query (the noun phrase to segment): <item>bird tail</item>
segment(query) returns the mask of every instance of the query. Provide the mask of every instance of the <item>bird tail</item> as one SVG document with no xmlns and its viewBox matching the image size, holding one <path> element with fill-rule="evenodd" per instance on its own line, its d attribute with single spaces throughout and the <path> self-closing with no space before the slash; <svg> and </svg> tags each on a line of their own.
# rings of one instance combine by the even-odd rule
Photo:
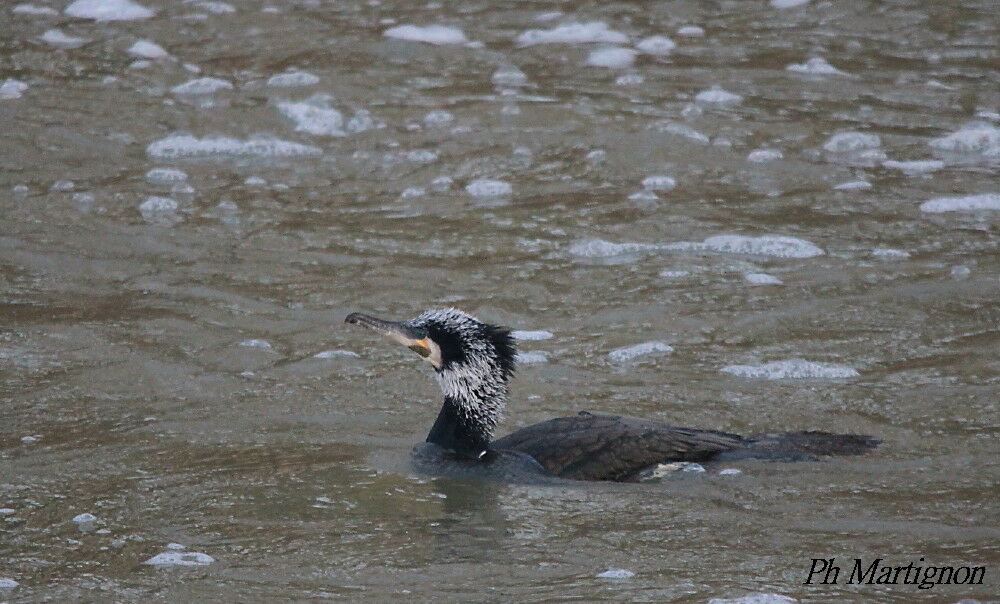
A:
<svg viewBox="0 0 1000 604">
<path fill-rule="evenodd" d="M 853 434 L 835 434 L 817 431 L 793 432 L 752 435 L 744 439 L 744 446 L 722 452 L 714 459 L 721 461 L 733 461 L 747 459 L 763 459 L 779 461 L 818 461 L 821 456 L 842 456 L 863 454 L 875 448 L 881 441 L 870 436 Z"/>
</svg>

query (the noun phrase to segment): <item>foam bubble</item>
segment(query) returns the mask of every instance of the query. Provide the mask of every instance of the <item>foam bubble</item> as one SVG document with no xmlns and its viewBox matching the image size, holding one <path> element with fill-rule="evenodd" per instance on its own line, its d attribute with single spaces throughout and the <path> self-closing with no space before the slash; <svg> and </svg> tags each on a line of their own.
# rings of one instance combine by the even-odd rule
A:
<svg viewBox="0 0 1000 604">
<path fill-rule="evenodd" d="M 548 30 L 539 29 L 522 32 L 517 38 L 517 43 L 521 46 L 558 43 L 598 43 L 621 44 L 628 42 L 628 38 L 625 34 L 608 29 L 607 23 L 598 21 L 586 22 L 588 23 L 573 22 L 565 23 Z"/>
<path fill-rule="evenodd" d="M 701 144 L 708 144 L 710 141 L 709 137 L 701 132 L 687 125 L 675 122 L 661 122 L 653 125 L 658 130 L 667 133 L 676 135 Z"/>
<path fill-rule="evenodd" d="M 920 207 L 920 211 L 931 213 L 960 212 L 1000 211 L 1000 193 L 986 193 L 984 194 L 935 198 L 922 203 Z"/>
<path fill-rule="evenodd" d="M 147 148 L 147 154 L 152 157 L 169 159 L 220 156 L 262 157 L 291 157 L 317 155 L 323 153 L 320 148 L 274 138 L 257 135 L 244 140 L 223 136 L 208 136 L 200 138 L 187 134 L 175 134 L 151 143 Z"/>
<path fill-rule="evenodd" d="M 152 41 L 143 39 L 137 41 L 129 48 L 127 52 L 132 55 L 149 59 L 158 59 L 165 58 L 170 56 L 168 52 L 160 46 Z"/>
<path fill-rule="evenodd" d="M 875 257 L 884 260 L 901 260 L 909 258 L 910 254 L 904 250 L 889 248 L 874 248 L 871 253 Z"/>
<path fill-rule="evenodd" d="M 99 21 L 130 20 L 146 19 L 154 16 L 155 12 L 129 0 L 76 0 L 65 9 L 65 14 L 74 17 Z"/>
<path fill-rule="evenodd" d="M 659 249 L 659 245 L 646 243 L 616 243 L 594 238 L 590 238 L 577 241 L 570 245 L 568 249 L 569 253 L 576 256 L 588 258 L 592 258 L 611 257 L 626 254 L 639 252 L 652 251 Z"/>
<path fill-rule="evenodd" d="M 180 95 L 201 95 L 212 94 L 221 90 L 232 89 L 233 85 L 228 81 L 212 77 L 205 77 L 190 80 L 184 83 L 171 88 L 171 92 Z"/>
<path fill-rule="evenodd" d="M 39 38 L 39 39 L 53 47 L 65 49 L 71 49 L 78 48 L 90 41 L 85 38 L 71 36 L 56 28 L 45 31 Z"/>
<path fill-rule="evenodd" d="M 440 25 L 419 26 L 415 25 L 401 25 L 385 30 L 384 35 L 391 38 L 428 43 L 437 45 L 456 44 L 463 44 L 469 42 L 461 29 Z"/>
<path fill-rule="evenodd" d="M 652 175 L 642 179 L 642 185 L 645 189 L 653 191 L 669 191 L 676 187 L 676 181 L 673 177 L 665 175 Z"/>
<path fill-rule="evenodd" d="M 340 357 L 359 357 L 359 355 L 353 351 L 336 349 L 334 350 L 330 350 L 322 351 L 313 355 L 315 358 L 324 359 L 328 359 Z"/>
<path fill-rule="evenodd" d="M 726 91 L 720 87 L 715 86 L 695 94 L 695 101 L 700 104 L 707 105 L 722 105 L 720 106 L 735 105 L 741 103 L 743 99 L 740 95 Z"/>
<path fill-rule="evenodd" d="M 744 273 L 744 279 L 748 284 L 756 286 L 773 285 L 783 285 L 783 281 L 781 279 L 765 273 Z"/>
<path fill-rule="evenodd" d="M 702 27 L 694 25 L 688 25 L 680 27 L 676 32 L 678 36 L 689 37 L 702 37 L 705 35 L 705 31 Z"/>
<path fill-rule="evenodd" d="M 532 341 L 552 339 L 553 333 L 545 330 L 517 330 L 511 332 L 511 336 L 519 340 Z"/>
<path fill-rule="evenodd" d="M 547 363 L 548 359 L 545 353 L 538 351 L 523 351 L 516 354 L 516 362 L 519 364 L 540 364 Z"/>
<path fill-rule="evenodd" d="M 676 43 L 667 36 L 656 35 L 645 38 L 636 44 L 636 48 L 644 53 L 652 55 L 668 55 L 676 47 Z"/>
<path fill-rule="evenodd" d="M 347 136 L 343 128 L 343 116 L 338 110 L 327 107 L 324 99 L 317 98 L 306 102 L 282 102 L 277 105 L 279 112 L 294 122 L 296 131 L 319 136 Z"/>
<path fill-rule="evenodd" d="M 488 179 L 477 179 L 468 184 L 465 188 L 466 192 L 475 197 L 505 197 L 512 195 L 512 186 L 508 183 L 504 181 Z"/>
<path fill-rule="evenodd" d="M 423 119 L 424 123 L 429 126 L 441 126 L 449 123 L 454 120 L 454 116 L 451 112 L 444 110 L 433 110 L 426 114 Z"/>
<path fill-rule="evenodd" d="M 721 368 L 721 372 L 740 377 L 753 378 L 759 378 L 768 380 L 791 379 L 833 379 L 858 377 L 859 373 L 849 366 L 830 363 L 811 362 L 800 358 L 795 358 L 784 360 L 774 361 L 758 365 L 732 365 Z"/>
<path fill-rule="evenodd" d="M 5 578 L 0 577 L 0 590 L 12 590 L 18 587 L 19 583 L 13 579 Z"/>
<path fill-rule="evenodd" d="M 267 86 L 280 88 L 299 87 L 305 87 L 314 85 L 321 81 L 319 77 L 311 73 L 295 71 L 273 75 L 267 81 Z"/>
<path fill-rule="evenodd" d="M 645 80 L 644 76 L 638 73 L 633 72 L 624 74 L 616 78 L 615 84 L 619 86 L 634 86 L 642 84 Z"/>
<path fill-rule="evenodd" d="M 844 72 L 834 67 L 821 57 L 814 57 L 809 59 L 805 63 L 797 64 L 793 63 L 786 66 L 786 70 L 792 72 L 815 76 L 832 75 L 849 75 Z"/>
<path fill-rule="evenodd" d="M 609 68 L 624 68 L 630 66 L 634 61 L 637 54 L 635 50 L 619 47 L 597 49 L 590 52 L 586 60 L 586 64 L 593 66 Z"/>
<path fill-rule="evenodd" d="M 849 153 L 871 149 L 879 148 L 881 145 L 881 140 L 877 135 L 853 131 L 843 132 L 832 135 L 823 145 L 823 149 L 830 153 Z"/>
<path fill-rule="evenodd" d="M 777 235 L 750 236 L 736 235 L 719 235 L 706 238 L 703 242 L 680 242 L 663 245 L 663 249 L 674 250 L 708 250 L 725 253 L 770 256 L 785 258 L 808 258 L 823 255 L 824 251 L 809 241 L 793 237 Z"/>
<path fill-rule="evenodd" d="M 231 14 L 236 12 L 236 8 L 227 3 L 218 1 L 202 1 L 195 3 L 195 6 L 209 13 L 216 14 Z"/>
<path fill-rule="evenodd" d="M 747 157 L 747 161 L 755 163 L 763 163 L 783 159 L 783 154 L 780 150 L 769 148 L 760 148 L 749 153 Z"/>
<path fill-rule="evenodd" d="M 527 83 L 527 77 L 525 73 L 515 66 L 509 65 L 498 68 L 492 75 L 491 80 L 495 85 L 504 86 L 522 86 Z"/>
<path fill-rule="evenodd" d="M 1000 161 L 1000 128 L 985 122 L 973 122 L 948 135 L 929 141 L 929 145 L 935 153 L 952 163 L 974 163 L 983 162 L 992 164 Z"/>
<path fill-rule="evenodd" d="M 635 576 L 634 572 L 626 569 L 616 568 L 611 568 L 596 575 L 596 578 L 618 580 L 623 580 L 631 578 Z"/>
<path fill-rule="evenodd" d="M 239 345 L 243 347 L 258 348 L 267 350 L 271 350 L 272 346 L 267 340 L 263 339 L 255 338 L 247 339 L 240 342 Z"/>
<path fill-rule="evenodd" d="M 861 190 L 869 190 L 873 188 L 873 186 L 870 182 L 862 180 L 850 181 L 838 184 L 833 187 L 836 190 L 848 191 Z"/>
<path fill-rule="evenodd" d="M 40 16 L 49 16 L 58 15 L 58 11 L 48 7 L 39 6 L 28 3 L 17 4 L 12 10 L 12 13 L 16 14 L 20 14 Z"/>
<path fill-rule="evenodd" d="M 889 169 L 897 169 L 909 175 L 923 174 L 935 171 L 941 169 L 945 166 L 945 162 L 938 160 L 925 160 L 903 161 L 887 160 L 882 163 L 882 166 Z"/>
<path fill-rule="evenodd" d="M 614 362 L 626 362 L 634 359 L 638 357 L 653 354 L 669 354 L 674 351 L 673 347 L 661 341 L 650 341 L 642 343 L 615 349 L 608 353 L 609 359 Z"/>
<path fill-rule="evenodd" d="M 30 87 L 27 83 L 11 78 L 9 78 L 0 85 L 0 99 L 16 99 L 21 97 L 23 92 L 25 91 Z"/>
<path fill-rule="evenodd" d="M 171 168 L 151 168 L 145 175 L 148 182 L 155 184 L 173 184 L 187 180 L 188 176 L 184 171 Z"/>
<path fill-rule="evenodd" d="M 195 552 L 173 551 L 174 550 L 160 553 L 146 560 L 143 564 L 162 567 L 177 566 L 202 566 L 211 564 L 216 561 L 210 556 L 203 553 Z"/>
<path fill-rule="evenodd" d="M 851 166 L 866 167 L 875 167 L 888 159 L 881 147 L 881 140 L 877 135 L 853 131 L 836 133 L 828 139 L 823 145 L 828 160 L 833 162 Z"/>
<path fill-rule="evenodd" d="M 177 201 L 169 197 L 153 196 L 149 196 L 139 207 L 140 212 L 146 221 L 157 223 L 169 223 L 174 222 L 179 219 L 176 215 L 179 205 Z"/>
</svg>

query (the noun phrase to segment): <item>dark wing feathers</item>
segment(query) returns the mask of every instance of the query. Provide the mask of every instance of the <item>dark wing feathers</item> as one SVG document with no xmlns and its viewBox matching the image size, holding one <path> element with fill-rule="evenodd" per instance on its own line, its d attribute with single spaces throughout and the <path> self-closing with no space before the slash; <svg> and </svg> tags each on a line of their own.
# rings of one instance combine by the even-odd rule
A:
<svg viewBox="0 0 1000 604">
<path fill-rule="evenodd" d="M 676 427 L 666 423 L 625 416 L 596 415 L 584 412 L 576 416 L 557 418 L 526 427 L 493 442 L 491 448 L 499 450 L 515 450 L 530 455 L 551 472 L 561 477 L 580 480 L 624 480 L 645 468 L 656 464 L 679 461 L 704 461 L 721 452 L 740 447 L 745 444 L 741 436 L 722 432 Z"/>
</svg>

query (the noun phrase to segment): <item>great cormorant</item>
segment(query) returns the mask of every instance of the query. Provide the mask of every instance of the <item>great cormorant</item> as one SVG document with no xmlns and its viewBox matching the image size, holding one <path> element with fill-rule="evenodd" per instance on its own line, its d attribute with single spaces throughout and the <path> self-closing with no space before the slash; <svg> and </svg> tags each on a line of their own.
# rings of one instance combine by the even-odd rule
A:
<svg viewBox="0 0 1000 604">
<path fill-rule="evenodd" d="M 496 440 L 491 440 L 508 398 L 508 383 L 515 369 L 516 347 L 509 329 L 484 323 L 457 308 L 429 310 L 408 321 L 388 321 L 360 313 L 351 313 L 344 322 L 364 326 L 415 351 L 432 365 L 445 400 L 425 442 L 414 449 L 414 460 L 422 470 L 470 473 L 513 479 L 534 475 L 580 480 L 632 481 L 659 464 L 674 462 L 699 462 L 754 458 L 790 461 L 814 460 L 821 455 L 857 455 L 874 448 L 880 442 L 866 435 L 842 435 L 811 431 L 744 436 L 718 431 L 679 427 L 658 421 L 585 412 L 534 424 Z"/>
</svg>

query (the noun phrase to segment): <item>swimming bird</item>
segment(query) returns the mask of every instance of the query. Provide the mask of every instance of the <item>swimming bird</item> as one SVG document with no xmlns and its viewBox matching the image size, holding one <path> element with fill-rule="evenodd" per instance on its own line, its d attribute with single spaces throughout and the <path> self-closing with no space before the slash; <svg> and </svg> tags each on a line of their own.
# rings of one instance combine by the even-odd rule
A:
<svg viewBox="0 0 1000 604">
<path fill-rule="evenodd" d="M 679 427 L 663 422 L 632 417 L 584 412 L 535 424 L 493 441 L 493 436 L 508 400 L 508 384 L 515 371 L 516 345 L 508 328 L 485 323 L 460 310 L 450 308 L 429 310 L 407 321 L 392 321 L 352 312 L 344 322 L 365 327 L 411 349 L 431 364 L 445 399 L 425 442 L 414 449 L 413 461 L 423 470 L 487 475 L 510 480 L 533 475 L 577 480 L 634 481 L 663 463 L 720 461 L 753 458 L 792 461 L 816 460 L 821 455 L 858 455 L 875 447 L 879 441 L 867 436 L 809 431 L 744 436 L 720 431 Z"/>
</svg>

